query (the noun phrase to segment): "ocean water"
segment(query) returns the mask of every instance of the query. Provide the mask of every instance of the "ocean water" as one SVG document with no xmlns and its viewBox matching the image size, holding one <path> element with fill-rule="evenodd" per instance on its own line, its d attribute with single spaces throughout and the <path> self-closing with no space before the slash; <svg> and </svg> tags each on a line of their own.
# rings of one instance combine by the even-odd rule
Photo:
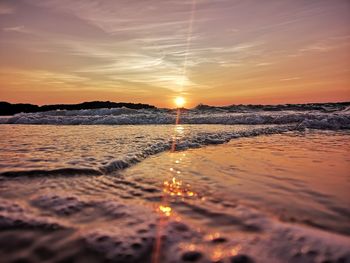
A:
<svg viewBox="0 0 350 263">
<path fill-rule="evenodd" d="M 88 111 L 23 114 L 1 119 L 0 132 L 0 262 L 350 262 L 350 138 L 348 110 L 268 112 L 220 113 L 217 108 L 211 112 L 188 112 L 183 114 L 181 121 L 190 124 L 164 125 L 177 117 L 170 111 L 147 113 L 138 117 L 139 111 L 105 109 Z M 122 119 L 126 120 L 123 125 L 110 125 Z M 103 120 L 104 125 L 96 124 L 97 119 Z M 139 125 L 129 125 L 132 120 Z"/>
</svg>

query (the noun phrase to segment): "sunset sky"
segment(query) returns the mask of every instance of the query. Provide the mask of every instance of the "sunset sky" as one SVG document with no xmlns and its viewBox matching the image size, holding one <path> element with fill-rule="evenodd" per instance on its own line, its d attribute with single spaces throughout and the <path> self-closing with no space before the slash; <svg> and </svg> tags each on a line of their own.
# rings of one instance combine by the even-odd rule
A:
<svg viewBox="0 0 350 263">
<path fill-rule="evenodd" d="M 73 103 L 95 100 L 102 100 L 149 103 L 160 107 L 171 107 L 173 98 L 180 95 L 186 98 L 188 107 L 199 103 L 220 105 L 245 103 L 262 104 L 341 101 L 350 101 L 350 1 L 346 0 L 236 0 L 32 0 L 0 0 L 0 101 L 25 102 L 40 104 L 59 103 Z"/>
</svg>

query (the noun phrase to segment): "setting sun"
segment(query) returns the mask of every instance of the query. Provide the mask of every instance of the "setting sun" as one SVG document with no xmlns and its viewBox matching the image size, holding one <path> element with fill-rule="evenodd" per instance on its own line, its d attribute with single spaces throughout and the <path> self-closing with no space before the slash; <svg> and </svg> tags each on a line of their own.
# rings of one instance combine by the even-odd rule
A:
<svg viewBox="0 0 350 263">
<path fill-rule="evenodd" d="M 183 107 L 186 101 L 185 100 L 183 97 L 176 97 L 174 101 L 176 106 L 180 108 L 181 107 Z"/>
</svg>

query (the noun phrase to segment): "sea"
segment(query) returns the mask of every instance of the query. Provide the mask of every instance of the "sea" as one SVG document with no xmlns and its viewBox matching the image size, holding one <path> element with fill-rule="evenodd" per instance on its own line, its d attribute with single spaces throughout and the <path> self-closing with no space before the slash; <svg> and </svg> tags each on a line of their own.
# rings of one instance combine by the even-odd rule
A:
<svg viewBox="0 0 350 263">
<path fill-rule="evenodd" d="M 343 104 L 318 104 L 314 106 L 286 105 L 271 107 L 234 106 L 228 107 L 201 107 L 193 109 L 144 109 L 136 110 L 125 108 L 22 113 L 0 118 L 0 262 L 234 262 L 350 262 L 350 107 Z"/>
</svg>

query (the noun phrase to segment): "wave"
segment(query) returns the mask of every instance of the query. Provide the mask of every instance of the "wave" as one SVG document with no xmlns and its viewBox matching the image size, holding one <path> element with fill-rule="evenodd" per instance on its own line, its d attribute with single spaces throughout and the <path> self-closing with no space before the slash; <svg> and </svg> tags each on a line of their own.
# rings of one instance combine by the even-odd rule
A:
<svg viewBox="0 0 350 263">
<path fill-rule="evenodd" d="M 173 145 L 175 146 L 172 150 L 184 150 L 194 148 L 198 148 L 209 145 L 222 144 L 236 138 L 240 138 L 282 133 L 296 130 L 300 130 L 300 127 L 296 125 L 281 125 L 279 126 L 272 126 L 253 128 L 255 129 L 246 129 L 231 131 L 223 131 L 214 133 L 212 132 L 201 132 L 189 137 L 184 137 L 165 139 L 149 145 L 135 153 L 125 154 L 123 158 L 114 160 L 105 165 L 94 168 L 77 168 L 67 167 L 47 170 L 43 169 L 23 170 L 16 170 L 0 172 L 0 176 L 9 177 L 28 176 L 73 175 L 98 175 L 109 174 L 129 167 L 142 161 L 148 157 L 159 153 L 171 150 Z"/>
<path fill-rule="evenodd" d="M 191 128 L 183 135 L 176 138 L 176 150 L 182 150 L 227 142 L 231 139 L 269 134 L 276 134 L 291 131 L 301 131 L 309 129 L 330 130 L 350 129 L 350 108 L 344 106 L 330 108 L 323 105 L 324 110 L 314 109 L 301 110 L 300 105 L 299 110 L 263 110 L 245 106 L 238 112 L 232 111 L 238 107 L 216 107 L 204 106 L 189 110 L 181 109 L 181 124 L 224 124 L 225 129 L 213 129 L 209 130 L 198 128 L 195 132 Z M 88 159 L 80 158 L 78 153 L 78 162 L 62 162 L 50 169 L 45 169 L 45 163 L 37 165 L 34 170 L 30 159 L 23 161 L 25 165 L 21 170 L 13 170 L 16 166 L 12 165 L 12 170 L 0 171 L 0 175 L 10 177 L 20 176 L 51 175 L 94 175 L 109 174 L 126 168 L 140 162 L 150 156 L 166 151 L 171 150 L 173 142 L 171 133 L 160 133 L 153 136 L 141 139 L 130 137 L 125 142 L 121 141 L 109 147 L 127 150 L 121 152 L 112 150 L 109 154 L 112 158 L 101 160 L 96 160 L 94 165 Z M 106 109 L 74 110 L 63 110 L 34 113 L 23 113 L 0 119 L 0 124 L 36 124 L 59 125 L 133 125 L 156 124 L 175 124 L 177 111 L 165 109 L 136 109 L 120 108 Z M 236 129 L 229 125 L 249 125 L 248 129 Z M 59 151 L 65 150 L 55 145 L 55 149 Z M 122 143 L 131 144 L 125 148 Z M 109 148 L 108 142 L 102 144 Z M 110 137 L 111 142 L 115 141 L 114 137 Z M 146 129 L 140 128 L 142 134 Z M 91 156 L 95 158 L 95 151 Z M 69 150 L 75 151 L 74 147 Z M 142 141 L 141 145 L 138 141 Z"/>
<path fill-rule="evenodd" d="M 341 102 L 337 103 L 319 103 L 297 104 L 290 104 L 268 105 L 240 105 L 218 106 L 212 106 L 200 104 L 194 108 L 200 110 L 221 110 L 234 112 L 255 111 L 288 111 L 286 110 L 293 111 L 313 111 L 332 112 L 337 111 L 348 110 L 350 106 L 350 102 Z"/>
<path fill-rule="evenodd" d="M 247 108 L 241 108 L 237 113 L 237 107 L 233 108 L 227 107 L 210 107 L 209 106 L 189 110 L 183 109 L 180 118 L 182 124 L 218 124 L 233 125 L 240 124 L 251 125 L 274 124 L 276 125 L 297 123 L 300 128 L 325 129 L 330 129 L 334 130 L 341 129 L 350 129 L 350 112 L 349 107 L 333 108 L 329 109 L 324 106 L 322 110 L 276 110 L 266 110 Z M 133 125 L 156 124 L 174 124 L 176 120 L 176 110 L 158 109 L 142 109 L 138 110 L 125 108 L 117 108 L 114 109 L 72 110 L 74 111 L 63 110 L 34 113 L 21 113 L 13 116 L 0 119 L 0 124 L 35 124 L 58 125 Z"/>
</svg>

